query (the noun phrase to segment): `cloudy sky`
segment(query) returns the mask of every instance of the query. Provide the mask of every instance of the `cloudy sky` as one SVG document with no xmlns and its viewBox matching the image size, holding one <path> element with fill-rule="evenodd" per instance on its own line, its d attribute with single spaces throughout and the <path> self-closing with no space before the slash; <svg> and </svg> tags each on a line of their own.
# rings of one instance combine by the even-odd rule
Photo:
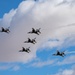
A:
<svg viewBox="0 0 75 75">
<path fill-rule="evenodd" d="M 1 31 L 1 27 L 7 28 L 10 27 L 10 32 L 9 34 L 0 32 L 0 74 L 3 75 L 75 75 L 75 0 L 5 0 L 7 1 L 4 0 L 0 1 L 0 29 Z M 33 28 L 37 29 L 41 28 L 41 33 L 40 35 L 32 34 L 26 34 Z M 36 37 L 36 38 L 37 43 L 35 45 L 28 43 L 24 43 L 25 39 L 26 41 L 28 37 L 32 39 Z M 62 51 L 60 52 L 65 51 L 66 55 L 65 57 L 55 56 L 51 55 L 55 53 L 56 53 L 57 50 Z M 22 49 L 22 47 L 26 47 L 24 48 L 30 47 L 31 52 L 29 53 L 23 52 L 23 53 L 18 51 Z"/>
</svg>

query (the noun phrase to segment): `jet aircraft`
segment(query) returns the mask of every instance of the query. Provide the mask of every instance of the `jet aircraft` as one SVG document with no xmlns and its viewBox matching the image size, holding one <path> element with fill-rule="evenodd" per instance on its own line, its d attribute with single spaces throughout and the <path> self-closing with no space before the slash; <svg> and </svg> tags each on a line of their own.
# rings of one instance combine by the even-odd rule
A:
<svg viewBox="0 0 75 75">
<path fill-rule="evenodd" d="M 26 48 L 22 47 L 22 50 L 18 51 L 21 52 L 25 52 L 29 53 L 30 52 L 30 48 L 29 50 L 30 46 L 29 48 Z"/>
<path fill-rule="evenodd" d="M 8 32 L 10 32 L 8 27 L 7 29 L 6 27 L 6 29 L 2 27 L 2 30 L 0 32 L 10 33 Z"/>
<path fill-rule="evenodd" d="M 32 39 L 28 38 L 28 40 L 23 43 L 30 43 L 35 44 L 36 43 L 36 39 L 35 41 L 36 38 Z"/>
<path fill-rule="evenodd" d="M 60 56 L 64 57 L 65 55 L 64 50 L 63 52 L 59 52 L 58 49 L 56 54 L 52 54 L 56 56 Z"/>
<path fill-rule="evenodd" d="M 32 33 L 39 35 L 40 33 L 41 35 L 40 29 L 42 28 L 36 29 L 32 28 L 32 31 L 28 32 L 29 33 L 33 34 Z"/>
</svg>

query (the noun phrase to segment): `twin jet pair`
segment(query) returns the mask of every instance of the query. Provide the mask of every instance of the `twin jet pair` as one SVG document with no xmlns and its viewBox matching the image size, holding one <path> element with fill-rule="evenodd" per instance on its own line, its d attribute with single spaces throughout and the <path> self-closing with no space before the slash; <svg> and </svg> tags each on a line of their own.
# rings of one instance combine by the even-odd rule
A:
<svg viewBox="0 0 75 75">
<path fill-rule="evenodd" d="M 38 35 L 41 34 L 40 30 L 41 28 L 35 30 L 34 28 L 31 29 L 33 30 L 27 33 L 31 33 L 32 34 L 33 33 Z M 2 27 L 0 32 L 2 32 L 9 33 L 10 31 L 8 26 L 8 28 L 4 28 Z"/>
</svg>

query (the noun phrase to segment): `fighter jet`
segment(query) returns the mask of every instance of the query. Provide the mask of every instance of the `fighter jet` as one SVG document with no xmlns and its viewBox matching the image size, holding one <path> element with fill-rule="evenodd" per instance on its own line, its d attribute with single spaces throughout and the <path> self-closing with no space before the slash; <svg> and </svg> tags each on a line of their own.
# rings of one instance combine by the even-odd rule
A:
<svg viewBox="0 0 75 75">
<path fill-rule="evenodd" d="M 33 30 L 27 33 L 31 33 L 32 34 L 33 33 L 38 35 L 41 34 L 40 30 L 41 28 L 35 30 L 34 28 L 31 29 Z"/>
<path fill-rule="evenodd" d="M 30 48 L 29 50 L 30 46 L 29 48 L 26 48 L 22 47 L 22 50 L 18 51 L 21 52 L 25 52 L 29 53 L 30 52 Z"/>
<path fill-rule="evenodd" d="M 2 27 L 2 30 L 0 32 L 2 32 L 9 33 L 10 31 L 9 32 L 9 27 L 5 29 Z"/>
<path fill-rule="evenodd" d="M 30 43 L 35 44 L 36 43 L 36 39 L 35 41 L 36 38 L 32 39 L 28 38 L 28 40 L 23 43 Z"/>
<path fill-rule="evenodd" d="M 56 54 L 52 54 L 56 56 L 60 56 L 64 57 L 65 55 L 64 50 L 63 52 L 59 52 L 58 49 Z"/>
</svg>

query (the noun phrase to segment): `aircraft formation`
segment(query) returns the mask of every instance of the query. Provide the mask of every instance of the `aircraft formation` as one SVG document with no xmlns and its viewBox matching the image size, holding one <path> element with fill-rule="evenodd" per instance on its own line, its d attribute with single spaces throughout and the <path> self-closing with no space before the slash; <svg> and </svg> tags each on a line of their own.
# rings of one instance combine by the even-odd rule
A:
<svg viewBox="0 0 75 75">
<path fill-rule="evenodd" d="M 40 35 L 41 34 L 40 29 L 42 28 L 36 29 L 32 28 L 32 31 L 28 32 L 28 34 L 33 34 Z M 29 43 L 36 44 L 37 43 L 35 39 L 37 38 L 32 39 L 28 38 L 29 39 L 23 42 L 25 43 Z M 31 47 L 27 48 L 22 47 L 22 50 L 18 51 L 21 52 L 27 52 L 27 53 L 31 52 L 29 48 Z"/>
<path fill-rule="evenodd" d="M 40 29 L 42 28 L 36 29 L 32 28 L 32 31 L 28 32 L 28 34 L 33 34 L 40 35 L 41 34 Z M 36 43 L 36 38 L 32 39 L 28 38 L 28 40 L 23 42 L 25 43 L 29 43 L 36 44 L 37 42 Z M 19 50 L 19 52 L 27 52 L 27 53 L 31 52 L 30 49 L 30 47 L 26 48 L 22 47 L 22 50 Z M 9 28 L 10 27 L 6 28 L 1 27 L 1 31 L 0 32 L 10 33 L 8 32 L 10 32 Z"/>
<path fill-rule="evenodd" d="M 33 34 L 40 35 L 41 34 L 40 29 L 42 28 L 36 29 L 32 28 L 32 31 L 28 32 L 28 34 Z M 25 43 L 29 43 L 36 44 L 37 42 L 36 43 L 36 38 L 30 39 L 32 38 L 27 38 L 29 39 L 23 42 Z M 53 54 L 55 56 L 60 56 L 64 57 L 65 56 L 65 52 L 64 54 L 65 51 L 61 52 L 57 50 L 57 53 Z M 22 50 L 19 50 L 19 52 L 27 52 L 27 53 L 31 52 L 30 49 L 30 47 L 26 48 L 22 47 Z M 1 31 L 0 32 L 10 33 L 8 32 L 10 32 L 9 28 L 10 27 L 6 28 L 1 27 Z"/>
</svg>

